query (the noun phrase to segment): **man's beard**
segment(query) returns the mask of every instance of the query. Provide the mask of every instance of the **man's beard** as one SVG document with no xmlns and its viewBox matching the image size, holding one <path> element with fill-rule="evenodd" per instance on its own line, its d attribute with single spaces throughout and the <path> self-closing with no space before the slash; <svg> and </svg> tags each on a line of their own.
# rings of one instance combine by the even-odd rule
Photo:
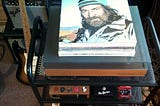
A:
<svg viewBox="0 0 160 106">
<path fill-rule="evenodd" d="M 88 23 L 90 26 L 95 27 L 100 27 L 105 25 L 107 20 L 107 17 L 105 16 L 101 17 L 95 16 L 93 17 L 92 17 L 85 19 L 86 23 Z"/>
</svg>

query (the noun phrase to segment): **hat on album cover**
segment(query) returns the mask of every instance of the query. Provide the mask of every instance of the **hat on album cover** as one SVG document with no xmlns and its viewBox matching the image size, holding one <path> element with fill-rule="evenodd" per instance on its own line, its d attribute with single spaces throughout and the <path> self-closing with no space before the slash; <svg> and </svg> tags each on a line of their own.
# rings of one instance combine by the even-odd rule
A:
<svg viewBox="0 0 160 106">
<path fill-rule="evenodd" d="M 78 4 L 79 8 L 83 7 L 84 6 L 96 4 L 101 4 L 99 5 L 107 6 L 107 0 L 79 0 Z"/>
</svg>

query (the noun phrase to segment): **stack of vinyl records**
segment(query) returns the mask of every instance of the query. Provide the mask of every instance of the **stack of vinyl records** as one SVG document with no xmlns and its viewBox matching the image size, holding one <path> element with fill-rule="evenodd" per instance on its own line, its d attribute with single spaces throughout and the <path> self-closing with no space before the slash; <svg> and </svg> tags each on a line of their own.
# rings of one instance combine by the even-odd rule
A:
<svg viewBox="0 0 160 106">
<path fill-rule="evenodd" d="M 61 56 L 131 56 L 131 57 L 135 56 L 135 50 L 137 42 L 136 36 L 131 16 L 129 7 L 128 2 L 129 1 L 125 0 L 118 1 L 119 2 L 123 4 L 120 9 L 117 5 L 117 4 L 117 0 L 113 0 L 109 2 L 110 1 L 102 0 L 101 2 L 97 0 L 92 3 L 92 1 L 90 1 L 92 6 L 96 6 L 94 8 L 97 6 L 102 5 L 106 6 L 106 8 L 111 10 L 106 10 L 112 14 L 108 17 L 112 18 L 104 21 L 106 21 L 104 25 L 97 27 L 99 28 L 90 25 L 89 28 L 82 24 L 82 25 L 79 24 L 81 20 L 87 20 L 87 18 L 81 19 L 86 14 L 82 13 L 87 10 L 89 15 L 90 13 L 89 7 L 88 3 L 87 5 L 84 4 L 89 0 L 86 0 L 81 4 L 81 2 L 78 5 L 78 1 L 70 1 L 70 3 L 76 6 L 69 5 L 71 6 L 68 6 L 68 1 L 62 0 L 60 19 L 59 38 L 59 42 L 58 55 Z M 90 22 L 97 23 L 101 23 L 101 18 L 102 18 L 98 13 L 94 13 L 95 17 L 95 19 L 89 18 Z M 97 8 L 97 12 L 101 11 L 101 9 Z M 74 18 L 72 21 L 72 15 L 74 12 Z M 82 4 L 85 5 L 81 7 L 81 6 Z M 103 1 L 105 3 L 100 3 Z M 87 21 L 86 22 L 88 25 Z"/>
</svg>

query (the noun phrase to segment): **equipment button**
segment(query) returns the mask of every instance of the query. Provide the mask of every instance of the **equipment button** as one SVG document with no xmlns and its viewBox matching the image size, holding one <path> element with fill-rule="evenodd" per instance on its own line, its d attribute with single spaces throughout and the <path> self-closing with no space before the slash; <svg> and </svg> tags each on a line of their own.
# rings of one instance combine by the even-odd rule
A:
<svg viewBox="0 0 160 106">
<path fill-rule="evenodd" d="M 80 89 L 79 87 L 74 87 L 74 92 L 77 93 L 81 90 Z"/>
<path fill-rule="evenodd" d="M 57 92 L 59 88 L 58 87 L 54 87 L 54 92 Z"/>
<path fill-rule="evenodd" d="M 67 88 L 67 92 L 72 92 L 72 88 L 68 87 L 70 88 Z"/>
<path fill-rule="evenodd" d="M 60 92 L 64 92 L 65 90 L 64 86 L 63 88 L 62 86 L 60 89 Z"/>
<path fill-rule="evenodd" d="M 87 87 L 85 86 L 83 86 L 82 89 L 83 92 L 86 92 L 87 91 Z"/>
</svg>

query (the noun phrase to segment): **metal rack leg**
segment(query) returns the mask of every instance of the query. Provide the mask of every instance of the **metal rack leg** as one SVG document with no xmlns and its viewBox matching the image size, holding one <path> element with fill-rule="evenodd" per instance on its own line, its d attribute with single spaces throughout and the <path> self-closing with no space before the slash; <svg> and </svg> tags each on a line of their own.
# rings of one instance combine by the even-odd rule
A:
<svg viewBox="0 0 160 106">
<path fill-rule="evenodd" d="M 40 106 L 44 106 L 44 104 L 41 100 L 41 98 L 40 94 L 38 90 L 38 87 L 36 85 L 32 85 L 32 89 L 36 97 L 39 102 Z"/>
</svg>

